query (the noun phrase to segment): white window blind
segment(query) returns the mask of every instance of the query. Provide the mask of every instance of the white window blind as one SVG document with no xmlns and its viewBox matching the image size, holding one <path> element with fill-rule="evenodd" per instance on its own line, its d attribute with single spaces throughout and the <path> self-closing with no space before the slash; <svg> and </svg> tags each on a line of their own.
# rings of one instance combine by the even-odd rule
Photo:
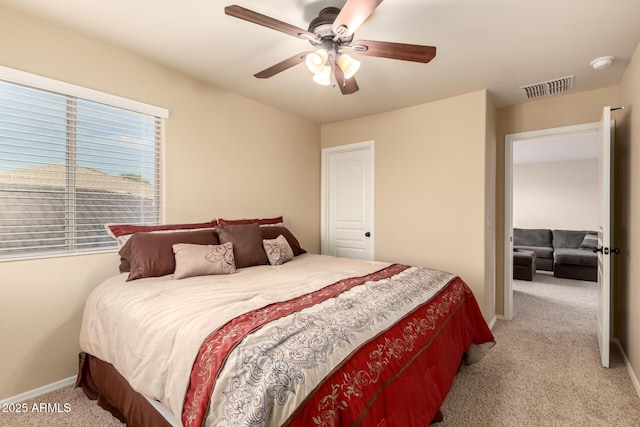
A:
<svg viewBox="0 0 640 427">
<path fill-rule="evenodd" d="M 117 247 L 116 242 L 106 234 L 104 223 L 158 224 L 160 215 L 160 148 L 162 136 L 162 118 L 154 115 L 0 79 L 0 260 L 105 251 Z"/>
</svg>

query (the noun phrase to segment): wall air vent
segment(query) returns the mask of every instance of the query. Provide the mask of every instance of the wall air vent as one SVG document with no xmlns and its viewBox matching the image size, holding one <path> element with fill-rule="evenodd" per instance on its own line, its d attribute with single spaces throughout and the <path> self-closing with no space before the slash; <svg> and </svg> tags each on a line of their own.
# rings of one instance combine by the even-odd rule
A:
<svg viewBox="0 0 640 427">
<path fill-rule="evenodd" d="M 519 88 L 523 89 L 528 99 L 538 98 L 544 96 L 552 95 L 569 92 L 573 89 L 574 77 L 573 75 L 569 76 L 543 82 L 522 86 Z"/>
</svg>

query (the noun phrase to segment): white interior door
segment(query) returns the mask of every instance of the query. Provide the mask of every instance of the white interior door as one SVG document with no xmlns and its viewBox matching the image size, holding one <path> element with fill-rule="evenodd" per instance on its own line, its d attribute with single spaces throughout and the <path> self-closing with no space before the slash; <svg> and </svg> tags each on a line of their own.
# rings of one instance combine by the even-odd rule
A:
<svg viewBox="0 0 640 427">
<path fill-rule="evenodd" d="M 598 340 L 601 357 L 602 367 L 609 367 L 610 318 L 611 294 L 611 261 L 613 228 L 612 213 L 613 202 L 612 197 L 613 158 L 612 154 L 613 144 L 613 124 L 611 120 L 611 107 L 604 107 L 600 127 L 599 179 L 599 195 L 600 199 L 598 245 Z"/>
<path fill-rule="evenodd" d="M 373 142 L 367 142 L 342 146 L 323 150 L 323 218 L 322 253 L 342 257 L 372 260 L 374 256 L 373 249 Z"/>
</svg>

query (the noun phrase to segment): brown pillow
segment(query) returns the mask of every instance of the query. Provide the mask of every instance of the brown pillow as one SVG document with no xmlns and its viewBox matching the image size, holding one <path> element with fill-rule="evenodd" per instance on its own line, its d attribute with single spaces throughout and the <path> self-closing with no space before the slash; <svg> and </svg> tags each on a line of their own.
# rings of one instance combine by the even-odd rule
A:
<svg viewBox="0 0 640 427">
<path fill-rule="evenodd" d="M 130 263 L 128 258 L 125 258 L 121 256 L 120 261 L 119 269 L 120 273 L 129 272 L 131 267 L 130 268 Z"/>
<path fill-rule="evenodd" d="M 232 243 L 228 242 L 220 245 L 200 245 L 181 243 L 173 245 L 173 250 L 175 254 L 175 258 L 176 266 L 174 274 L 174 279 L 179 279 L 196 276 L 226 274 L 230 274 L 235 272 L 235 267 Z"/>
<path fill-rule="evenodd" d="M 300 245 L 296 237 L 285 227 L 273 226 L 271 227 L 261 227 L 260 230 L 263 239 L 267 239 L 269 240 L 277 238 L 279 235 L 283 235 L 287 240 L 293 252 L 294 256 L 297 256 L 306 252 Z"/>
<path fill-rule="evenodd" d="M 209 244 L 216 245 L 220 243 L 216 234 L 213 230 L 202 230 L 198 231 L 187 231 L 156 233 L 152 232 L 135 233 L 120 250 L 120 256 L 130 262 L 130 271 L 127 281 L 148 277 L 157 277 L 173 273 L 175 269 L 175 258 L 172 245 L 180 243 L 188 243 L 205 245 Z"/>
<path fill-rule="evenodd" d="M 263 247 L 263 240 L 258 223 L 242 225 L 229 225 L 216 228 L 221 243 L 232 242 L 236 267 L 240 268 L 258 265 L 268 264 L 268 260 Z M 276 227 L 266 227 L 270 229 Z"/>
</svg>

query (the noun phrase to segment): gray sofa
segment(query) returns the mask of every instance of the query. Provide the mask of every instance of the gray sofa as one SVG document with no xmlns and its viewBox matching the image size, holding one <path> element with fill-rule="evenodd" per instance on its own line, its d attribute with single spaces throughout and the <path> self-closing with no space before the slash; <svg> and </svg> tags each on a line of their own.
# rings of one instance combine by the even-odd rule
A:
<svg viewBox="0 0 640 427">
<path fill-rule="evenodd" d="M 536 270 L 553 271 L 555 277 L 593 281 L 597 281 L 597 254 L 593 252 L 593 247 L 597 246 L 597 233 L 593 231 L 560 230 L 538 229 L 528 229 L 514 228 L 513 238 L 514 250 L 522 250 L 531 251 L 536 254 Z"/>
<path fill-rule="evenodd" d="M 514 228 L 513 233 L 513 248 L 517 251 L 522 250 L 534 252 L 536 255 L 536 270 L 553 271 L 553 254 L 554 250 L 552 241 L 553 237 L 551 230 L 545 229 L 528 229 Z"/>
</svg>

